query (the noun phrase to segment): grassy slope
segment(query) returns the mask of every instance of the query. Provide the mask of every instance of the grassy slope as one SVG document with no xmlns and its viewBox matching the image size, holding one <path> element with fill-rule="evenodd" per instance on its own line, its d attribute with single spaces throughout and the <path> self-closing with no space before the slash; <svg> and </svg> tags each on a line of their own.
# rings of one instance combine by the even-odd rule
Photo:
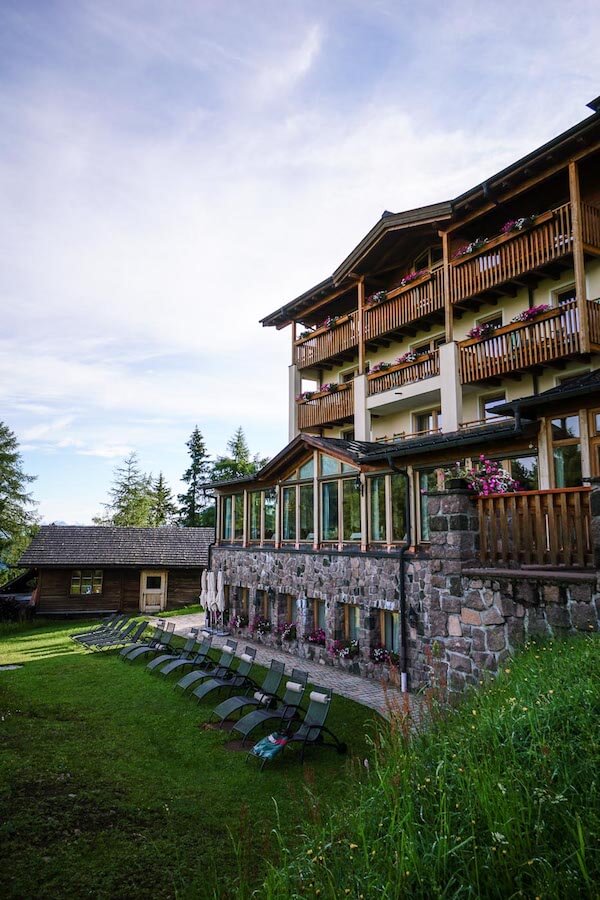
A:
<svg viewBox="0 0 600 900">
<path fill-rule="evenodd" d="M 305 781 L 312 785 L 322 800 L 338 801 L 347 790 L 352 763 L 324 750 L 303 771 L 291 754 L 261 774 L 238 753 L 224 751 L 227 734 L 197 728 L 208 719 L 215 702 L 198 705 L 173 691 L 173 681 L 151 676 L 142 664 L 126 665 L 112 653 L 85 654 L 67 637 L 70 631 L 84 630 L 81 625 L 41 624 L 34 626 L 4 626 L 1 631 L 0 663 L 25 663 L 24 668 L 0 673 L 0 803 L 3 813 L 0 829 L 0 881 L 4 897 L 145 896 L 232 897 L 237 868 L 240 864 L 250 885 L 263 876 L 263 858 L 276 859 L 277 849 L 272 840 L 276 798 L 282 820 L 290 828 L 316 812 L 306 798 Z M 373 718 L 368 709 L 335 697 L 330 722 L 356 753 L 364 755 L 364 731 Z"/>
<path fill-rule="evenodd" d="M 324 898 L 354 897 L 395 899 L 405 897 L 563 898 L 600 896 L 600 752 L 600 640 L 591 636 L 530 648 L 511 662 L 497 682 L 466 699 L 457 710 L 435 724 L 427 733 L 409 740 L 401 716 L 392 729 L 382 729 L 368 783 L 322 827 L 307 829 L 301 848 L 287 848 L 285 836 L 281 840 L 286 865 L 270 872 L 265 896 L 277 899 L 308 896 Z"/>
</svg>

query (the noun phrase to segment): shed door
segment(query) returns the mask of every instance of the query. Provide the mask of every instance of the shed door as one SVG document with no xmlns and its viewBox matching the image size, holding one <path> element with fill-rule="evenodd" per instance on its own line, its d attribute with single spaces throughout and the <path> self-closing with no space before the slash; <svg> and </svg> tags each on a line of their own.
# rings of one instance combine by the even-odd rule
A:
<svg viewBox="0 0 600 900">
<path fill-rule="evenodd" d="M 167 571 L 145 570 L 141 572 L 140 581 L 140 610 L 143 612 L 158 612 L 166 609 L 167 601 L 167 581 L 168 575 Z"/>
</svg>

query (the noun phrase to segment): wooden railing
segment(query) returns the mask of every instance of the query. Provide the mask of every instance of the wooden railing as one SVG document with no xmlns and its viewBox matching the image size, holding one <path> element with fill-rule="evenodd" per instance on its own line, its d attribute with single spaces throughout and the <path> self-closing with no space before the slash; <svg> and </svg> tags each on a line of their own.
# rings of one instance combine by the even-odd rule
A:
<svg viewBox="0 0 600 900">
<path fill-rule="evenodd" d="M 490 239 L 483 248 L 466 256 L 453 260 L 450 267 L 451 299 L 453 303 L 479 294 L 495 286 L 506 282 L 572 252 L 573 237 L 570 202 L 559 207 L 538 216 L 534 226 L 522 232 L 513 232 Z M 588 228 L 594 231 L 596 220 L 591 213 L 587 213 Z"/>
<path fill-rule="evenodd" d="M 507 494 L 497 494 L 477 498 L 479 516 L 481 561 L 486 565 L 516 567 L 523 565 L 586 567 L 593 567 L 590 520 L 590 488 L 579 487 L 541 491 L 530 491 Z"/>
<path fill-rule="evenodd" d="M 308 401 L 298 401 L 298 425 L 299 429 L 317 426 L 349 418 L 354 415 L 354 396 L 353 383 L 339 385 L 339 389 L 333 392 L 318 393 Z"/>
<path fill-rule="evenodd" d="M 444 308 L 443 287 L 443 271 L 438 269 L 407 285 L 388 292 L 386 300 L 364 309 L 364 322 L 365 340 L 369 340 L 401 328 L 405 325 L 427 315 L 435 310 Z"/>
<path fill-rule="evenodd" d="M 460 343 L 461 382 L 465 384 L 498 376 L 562 358 L 580 351 L 579 320 L 576 301 L 570 301 L 557 308 L 541 314 L 534 321 L 511 324 L 497 329 L 486 338 L 472 338 Z"/>
<path fill-rule="evenodd" d="M 582 234 L 583 244 L 597 250 L 600 246 L 600 207 L 591 203 L 581 202 Z"/>
<path fill-rule="evenodd" d="M 588 320 L 589 328 L 590 340 L 593 345 L 600 346 L 600 299 L 587 301 Z"/>
<path fill-rule="evenodd" d="M 403 385 L 420 381 L 439 374 L 439 353 L 437 349 L 419 357 L 416 361 L 403 363 L 389 368 L 384 371 L 371 374 L 367 376 L 368 386 L 368 395 L 370 396 L 399 387 Z"/>
<path fill-rule="evenodd" d="M 295 363 L 300 369 L 316 365 L 320 361 L 333 357 L 358 345 L 357 320 L 358 312 L 353 312 L 343 317 L 330 328 L 324 326 L 312 332 L 310 336 L 298 339 L 295 343 L 294 358 Z"/>
</svg>

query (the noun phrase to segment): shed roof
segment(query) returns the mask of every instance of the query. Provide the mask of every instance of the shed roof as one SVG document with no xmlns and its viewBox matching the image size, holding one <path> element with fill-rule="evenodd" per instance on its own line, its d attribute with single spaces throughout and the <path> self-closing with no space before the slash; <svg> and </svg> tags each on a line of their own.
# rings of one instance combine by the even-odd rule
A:
<svg viewBox="0 0 600 900">
<path fill-rule="evenodd" d="M 546 408 L 550 405 L 554 405 L 559 401 L 585 397 L 595 397 L 600 391 L 600 368 L 569 379 L 552 388 L 537 394 L 528 396 L 500 404 L 494 407 L 494 411 L 500 414 L 514 416 L 518 410 L 534 415 L 537 409 L 546 413 Z"/>
<path fill-rule="evenodd" d="M 210 528 L 192 528 L 172 527 L 146 528 L 99 526 L 42 526 L 19 561 L 19 566 L 90 566 L 143 567 L 200 568 L 208 565 L 209 546 L 214 540 L 214 530 Z"/>
</svg>

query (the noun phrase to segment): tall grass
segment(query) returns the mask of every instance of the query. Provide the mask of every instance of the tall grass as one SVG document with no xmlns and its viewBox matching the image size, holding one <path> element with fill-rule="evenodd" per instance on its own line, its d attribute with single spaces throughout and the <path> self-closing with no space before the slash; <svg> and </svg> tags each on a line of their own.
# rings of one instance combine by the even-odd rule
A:
<svg viewBox="0 0 600 900">
<path fill-rule="evenodd" d="M 467 897 L 597 897 L 600 884 L 599 844 L 600 830 L 599 776 L 600 644 L 596 637 L 589 636 L 529 647 L 511 662 L 493 684 L 472 693 L 455 710 L 436 716 L 416 736 L 408 708 L 393 709 L 390 725 L 381 726 L 372 744 L 367 777 L 357 781 L 355 793 L 334 810 L 325 824 L 303 829 L 301 847 L 293 850 L 280 838 L 280 863 L 270 868 L 262 896 L 276 899 L 302 897 L 338 898 Z"/>
</svg>

